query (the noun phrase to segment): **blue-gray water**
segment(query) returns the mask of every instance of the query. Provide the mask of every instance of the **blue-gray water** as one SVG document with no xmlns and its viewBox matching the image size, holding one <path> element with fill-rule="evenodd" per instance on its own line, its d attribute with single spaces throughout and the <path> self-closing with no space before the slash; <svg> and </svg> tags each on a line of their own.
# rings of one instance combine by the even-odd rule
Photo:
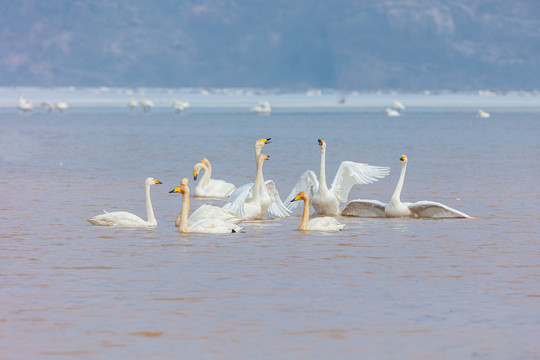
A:
<svg viewBox="0 0 540 360">
<path fill-rule="evenodd" d="M 35 111 L 23 114 L 13 107 L 0 108 L 0 291 L 0 354 L 2 359 L 109 359 L 113 358 L 326 359 L 330 358 L 425 359 L 534 359 L 540 357 L 540 252 L 539 167 L 540 104 L 537 97 L 527 100 L 527 106 L 501 96 L 488 99 L 493 106 L 491 119 L 476 119 L 478 97 L 445 98 L 417 97 L 400 118 L 386 117 L 383 107 L 368 105 L 370 98 L 359 95 L 359 106 L 319 106 L 315 97 L 295 106 L 277 106 L 269 116 L 257 116 L 244 106 L 204 106 L 204 99 L 179 116 L 167 105 L 143 114 L 140 109 L 130 112 L 125 105 L 100 107 L 73 106 L 63 113 Z M 390 199 L 399 175 L 399 155 L 407 154 L 409 162 L 402 201 L 437 200 L 478 218 L 473 220 L 368 219 L 340 218 L 347 226 L 340 233 L 299 233 L 299 209 L 289 218 L 246 223 L 244 233 L 227 235 L 179 234 L 173 226 L 182 201 L 178 194 L 168 194 L 203 156 L 212 160 L 214 177 L 241 185 L 254 179 L 253 141 L 270 136 L 273 142 L 262 149 L 271 159 L 264 164 L 265 179 L 274 179 L 283 200 L 304 170 L 313 169 L 318 175 L 320 155 L 317 138 L 327 141 L 327 174 L 330 182 L 341 161 L 350 160 L 391 167 L 391 175 L 374 184 L 355 187 L 348 198 Z M 105 210 L 127 210 L 145 218 L 143 182 L 150 175 L 164 183 L 152 187 L 152 200 L 159 226 L 154 229 L 103 228 L 90 225 L 84 220 Z M 192 210 L 207 202 L 221 204 L 223 200 L 192 199 Z"/>
</svg>

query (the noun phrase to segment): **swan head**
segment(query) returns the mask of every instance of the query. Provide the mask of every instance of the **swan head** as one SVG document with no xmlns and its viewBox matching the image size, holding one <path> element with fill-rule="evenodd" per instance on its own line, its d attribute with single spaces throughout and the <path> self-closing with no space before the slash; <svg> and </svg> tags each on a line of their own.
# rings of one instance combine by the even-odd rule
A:
<svg viewBox="0 0 540 360">
<path fill-rule="evenodd" d="M 153 178 L 150 177 L 145 180 L 145 185 L 152 185 L 157 184 L 161 184 L 163 183 Z"/>
<path fill-rule="evenodd" d="M 299 192 L 293 200 L 290 201 L 292 202 L 300 200 L 307 200 L 308 198 L 306 193 L 302 191 L 303 192 Z"/>
<path fill-rule="evenodd" d="M 266 144 L 272 143 L 270 142 L 271 138 L 264 138 L 262 139 L 258 139 L 255 143 L 255 148 L 260 149 Z"/>
<path fill-rule="evenodd" d="M 262 164 L 265 161 L 269 159 L 269 156 L 265 154 L 261 153 L 262 154 L 259 154 L 257 158 L 257 162 L 258 164 Z"/>
<path fill-rule="evenodd" d="M 403 164 L 407 164 L 407 157 L 406 155 L 402 155 L 400 158 L 400 160 L 402 163 Z"/>
<path fill-rule="evenodd" d="M 200 162 L 201 163 L 207 166 L 211 165 L 210 164 L 208 159 L 206 158 L 202 158 Z"/>
<path fill-rule="evenodd" d="M 326 142 L 324 140 L 318 139 L 318 143 L 321 149 L 321 150 L 325 150 L 326 148 Z"/>
<path fill-rule="evenodd" d="M 185 176 L 181 181 L 181 185 L 177 187 L 170 191 L 168 192 L 171 193 L 179 193 L 184 194 L 189 193 L 188 182 L 188 180 Z"/>
</svg>

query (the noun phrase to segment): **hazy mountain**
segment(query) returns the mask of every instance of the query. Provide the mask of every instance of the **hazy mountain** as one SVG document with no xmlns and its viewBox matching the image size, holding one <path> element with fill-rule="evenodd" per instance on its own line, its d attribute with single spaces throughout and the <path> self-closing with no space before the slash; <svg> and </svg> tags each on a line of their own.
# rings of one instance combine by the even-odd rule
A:
<svg viewBox="0 0 540 360">
<path fill-rule="evenodd" d="M 456 0 L 320 1 L 198 0 L 167 0 L 159 1 L 129 0 L 74 1 L 66 0 L 0 1 L 0 85 L 29 85 L 52 86 L 80 85 L 185 87 L 190 86 L 242 86 L 299 88 L 312 87 L 332 87 L 340 89 L 364 89 L 397 88 L 409 90 L 434 89 L 538 89 L 540 82 L 540 2 L 536 0 Z"/>
</svg>

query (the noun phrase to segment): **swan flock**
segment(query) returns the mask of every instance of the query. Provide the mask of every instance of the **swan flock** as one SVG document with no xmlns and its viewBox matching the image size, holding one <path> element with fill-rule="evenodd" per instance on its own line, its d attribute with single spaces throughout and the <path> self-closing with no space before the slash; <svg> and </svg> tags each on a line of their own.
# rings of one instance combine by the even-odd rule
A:
<svg viewBox="0 0 540 360">
<path fill-rule="evenodd" d="M 194 197 L 227 198 L 222 207 L 203 204 L 190 215 L 190 191 L 188 177 L 183 177 L 179 186 L 169 192 L 182 194 L 181 210 L 175 221 L 175 225 L 180 233 L 238 233 L 244 228 L 238 225 L 245 221 L 261 220 L 268 213 L 277 218 L 290 216 L 303 199 L 303 209 L 299 229 L 303 231 L 340 231 L 346 226 L 337 220 L 335 216 L 362 217 L 400 217 L 437 219 L 448 218 L 460 218 L 473 219 L 469 215 L 438 202 L 422 200 L 414 203 L 402 202 L 400 198 L 403 187 L 408 160 L 406 155 L 400 156 L 401 170 L 397 185 L 389 202 L 385 203 L 378 200 L 357 199 L 347 202 L 350 191 L 356 185 L 367 185 L 386 177 L 390 172 L 390 168 L 349 161 L 342 161 L 330 186 L 326 183 L 326 142 L 321 139 L 316 140 L 321 151 L 319 177 L 311 170 L 305 170 L 285 200 L 282 201 L 275 182 L 264 178 L 263 166 L 271 157 L 261 152 L 264 146 L 271 143 L 271 137 L 255 140 L 254 148 L 256 169 L 254 181 L 236 188 L 234 184 L 221 180 L 211 179 L 212 169 L 209 159 L 204 158 L 193 166 L 193 180 L 199 181 L 194 191 Z M 151 203 L 150 187 L 161 182 L 149 176 L 144 182 L 147 220 L 125 211 L 105 212 L 86 220 L 93 225 L 115 227 L 156 227 L 157 223 Z M 315 218 L 310 219 L 310 205 L 313 209 Z M 341 210 L 342 203 L 346 203 Z"/>
</svg>

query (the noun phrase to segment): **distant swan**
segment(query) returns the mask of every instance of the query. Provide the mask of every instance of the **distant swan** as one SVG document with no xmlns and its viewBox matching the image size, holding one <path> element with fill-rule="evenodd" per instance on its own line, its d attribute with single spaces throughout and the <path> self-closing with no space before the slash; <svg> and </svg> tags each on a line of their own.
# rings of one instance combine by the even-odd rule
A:
<svg viewBox="0 0 540 360">
<path fill-rule="evenodd" d="M 477 113 L 477 117 L 482 118 L 490 118 L 490 113 L 487 112 L 481 109 L 479 109 Z"/>
<path fill-rule="evenodd" d="M 212 169 L 211 165 L 208 159 L 203 158 L 200 163 L 195 164 L 193 171 L 194 180 L 197 180 L 198 175 L 202 170 L 204 173 L 195 189 L 194 194 L 197 197 L 226 197 L 230 195 L 236 188 L 233 184 L 220 180 L 211 179 Z"/>
<path fill-rule="evenodd" d="M 139 102 L 144 112 L 148 112 L 149 111 L 154 107 L 154 103 L 152 101 L 145 99 L 144 95 L 144 91 L 141 91 L 141 97 Z"/>
<path fill-rule="evenodd" d="M 133 98 L 135 97 L 130 97 L 129 101 L 127 105 L 130 109 L 136 108 L 137 106 L 137 101 Z"/>
<path fill-rule="evenodd" d="M 23 98 L 22 93 L 20 93 L 19 98 L 19 104 L 17 107 L 21 110 L 25 112 L 33 109 L 33 104 L 29 101 Z"/>
<path fill-rule="evenodd" d="M 271 112 L 271 108 L 269 102 L 265 101 L 259 101 L 258 105 L 252 108 L 251 109 L 252 112 L 257 113 L 267 114 Z"/>
<path fill-rule="evenodd" d="M 401 110 L 405 110 L 406 108 L 401 102 L 395 99 L 393 99 L 392 102 L 393 107 L 396 109 Z"/>
<path fill-rule="evenodd" d="M 181 112 L 188 108 L 189 106 L 189 102 L 185 102 L 174 100 L 172 105 L 175 112 Z"/>
<path fill-rule="evenodd" d="M 176 224 L 179 228 L 179 232 L 186 233 L 192 232 L 197 233 L 234 233 L 239 232 L 243 228 L 237 225 L 242 220 L 234 216 L 233 212 L 228 212 L 218 207 L 207 205 L 203 205 L 197 209 L 188 219 L 190 205 L 188 179 L 183 178 L 180 186 L 171 191 L 183 194 L 181 212 L 177 219 Z"/>
<path fill-rule="evenodd" d="M 42 110 L 44 110 L 49 111 L 49 112 L 53 110 L 53 105 L 50 104 L 46 102 L 42 102 L 40 106 Z"/>
<path fill-rule="evenodd" d="M 86 220 L 95 226 L 108 226 L 131 227 L 153 227 L 157 226 L 157 222 L 154 216 L 150 195 L 150 187 L 155 184 L 162 184 L 159 181 L 150 177 L 145 180 L 145 192 L 146 206 L 148 221 L 146 221 L 135 215 L 124 211 L 113 212 L 101 214 Z"/>
<path fill-rule="evenodd" d="M 63 112 L 62 111 L 67 109 L 69 107 L 67 103 L 65 102 L 58 102 L 56 103 L 56 107 L 59 111 Z"/>
<path fill-rule="evenodd" d="M 268 159 L 268 156 L 261 154 L 261 150 L 264 145 L 271 142 L 267 139 L 260 139 L 255 142 L 256 168 L 257 169 L 255 182 L 246 184 L 236 189 L 229 197 L 223 208 L 234 211 L 240 217 L 247 220 L 251 220 L 261 218 L 268 211 L 272 214 L 279 217 L 289 216 L 290 212 L 281 200 L 275 184 L 273 180 L 264 181 L 263 172 L 262 170 L 264 161 Z"/>
<path fill-rule="evenodd" d="M 306 170 L 301 176 L 299 180 L 285 201 L 287 207 L 292 210 L 298 206 L 298 203 L 291 203 L 291 200 L 301 191 L 305 192 L 311 200 L 313 207 L 318 215 L 339 215 L 339 209 L 340 203 L 346 202 L 350 191 L 355 184 L 368 184 L 386 176 L 389 174 L 389 168 L 383 167 L 373 166 L 366 164 L 349 161 L 342 161 L 329 190 L 326 183 L 325 159 L 326 149 L 326 142 L 318 138 L 318 142 L 321 150 L 320 177 L 318 181 L 314 172 L 310 170 Z"/>
<path fill-rule="evenodd" d="M 306 193 L 302 191 L 303 192 L 298 193 L 295 198 L 290 201 L 292 202 L 300 200 L 304 200 L 303 214 L 299 228 L 299 230 L 335 231 L 342 230 L 345 225 L 340 223 L 333 217 L 319 217 L 309 220 L 309 199 Z"/>
<path fill-rule="evenodd" d="M 400 112 L 397 111 L 393 109 L 389 108 L 388 108 L 384 111 L 386 111 L 387 115 L 392 117 L 396 117 L 401 115 Z"/>
<path fill-rule="evenodd" d="M 437 202 L 429 201 L 420 201 L 413 203 L 402 203 L 400 197 L 405 177 L 407 162 L 407 158 L 405 154 L 400 157 L 401 165 L 401 173 L 395 190 L 389 203 L 383 203 L 377 200 L 369 200 L 361 199 L 353 200 L 346 205 L 342 212 L 342 215 L 368 217 L 405 217 L 428 218 L 473 218 L 464 213 Z"/>
</svg>

